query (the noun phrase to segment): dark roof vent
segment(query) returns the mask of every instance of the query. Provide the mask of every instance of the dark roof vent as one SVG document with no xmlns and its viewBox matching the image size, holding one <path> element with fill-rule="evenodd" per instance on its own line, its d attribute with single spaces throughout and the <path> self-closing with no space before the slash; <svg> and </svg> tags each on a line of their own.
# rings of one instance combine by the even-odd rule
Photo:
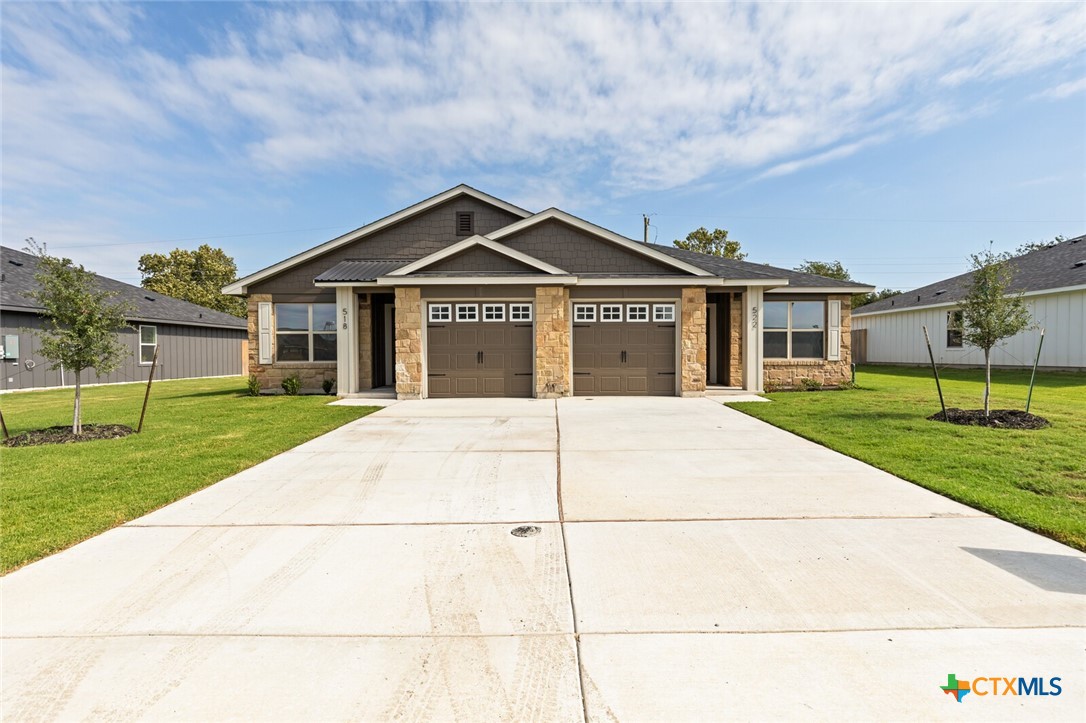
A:
<svg viewBox="0 0 1086 723">
<path fill-rule="evenodd" d="M 149 301 L 154 301 L 157 300 L 153 297 L 145 295 L 144 298 Z"/>
<path fill-rule="evenodd" d="M 473 212 L 456 212 L 456 234 L 460 236 L 469 236 L 474 233 Z"/>
<path fill-rule="evenodd" d="M 8 262 L 16 266 L 20 267 L 24 265 L 23 263 L 14 259 L 9 259 Z"/>
<path fill-rule="evenodd" d="M 938 296 L 946 293 L 946 289 L 942 289 L 937 291 L 933 294 L 936 296 Z"/>
<path fill-rule="evenodd" d="M 1079 268 L 1085 266 L 1086 266 L 1086 260 L 1081 260 L 1073 264 L 1074 269 L 1075 268 Z"/>
</svg>

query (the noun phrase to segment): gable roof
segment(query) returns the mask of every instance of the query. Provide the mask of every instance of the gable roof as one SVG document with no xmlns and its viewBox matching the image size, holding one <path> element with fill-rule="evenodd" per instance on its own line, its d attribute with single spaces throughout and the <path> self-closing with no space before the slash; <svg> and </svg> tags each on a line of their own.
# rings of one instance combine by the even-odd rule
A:
<svg viewBox="0 0 1086 723">
<path fill-rule="evenodd" d="M 132 321 L 168 323 L 196 326 L 241 329 L 247 329 L 247 320 L 238 317 L 95 274 L 97 288 L 117 294 L 117 300 L 124 301 L 135 307 L 128 317 Z M 41 288 L 34 277 L 38 270 L 39 260 L 37 256 L 6 247 L 0 247 L 0 271 L 2 275 L 0 286 L 0 306 L 3 310 L 40 313 L 42 306 L 28 294 Z"/>
<path fill-rule="evenodd" d="M 1070 288 L 1086 288 L 1086 235 L 1061 242 L 1051 247 L 1033 251 L 1008 260 L 1013 276 L 1008 290 L 1012 293 L 1027 293 Z M 896 311 L 953 303 L 962 300 L 967 294 L 974 273 L 968 272 L 963 274 L 859 307 L 852 312 L 856 315 Z"/>
<path fill-rule="evenodd" d="M 451 200 L 466 195 L 499 208 L 522 218 L 530 216 L 530 212 L 464 184 L 455 187 L 366 225 L 249 275 L 223 288 L 223 293 L 239 295 L 247 293 L 247 286 L 280 273 L 296 265 L 334 250 Z"/>
<path fill-rule="evenodd" d="M 487 237 L 477 235 L 466 239 L 388 273 L 387 275 L 393 277 L 404 276 L 421 271 L 435 263 L 455 256 L 472 248 L 483 248 L 500 255 L 547 274 L 560 275 L 569 275 L 566 271 L 521 252 L 503 245 Z"/>
<path fill-rule="evenodd" d="M 490 233 L 486 238 L 497 241 L 549 220 L 557 220 L 589 234 L 603 239 L 626 250 L 653 260 L 665 266 L 696 276 L 714 276 L 711 272 L 677 258 L 661 253 L 658 247 L 637 242 L 553 207 Z"/>
<path fill-rule="evenodd" d="M 696 252 L 672 247 L 658 246 L 657 249 L 670 256 L 681 259 L 705 269 L 714 275 L 729 278 L 758 280 L 763 279 L 784 280 L 788 285 L 781 291 L 793 291 L 801 289 L 834 290 L 841 289 L 849 293 L 858 293 L 875 290 L 872 286 L 856 282 L 844 281 L 802 272 Z"/>
</svg>

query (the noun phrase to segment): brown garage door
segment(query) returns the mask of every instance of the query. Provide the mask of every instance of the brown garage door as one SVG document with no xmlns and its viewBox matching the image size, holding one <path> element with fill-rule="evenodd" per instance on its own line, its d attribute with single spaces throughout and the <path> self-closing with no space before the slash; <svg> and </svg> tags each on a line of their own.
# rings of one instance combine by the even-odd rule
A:
<svg viewBox="0 0 1086 723">
<path fill-rule="evenodd" d="M 533 389 L 533 330 L 530 304 L 462 302 L 456 303 L 428 304 L 427 358 L 428 362 L 428 393 L 430 397 L 531 397 Z"/>
<path fill-rule="evenodd" d="M 675 394 L 675 341 L 676 329 L 675 304 L 629 303 L 575 303 L 573 311 L 573 382 L 575 395 L 650 395 L 669 396 Z"/>
</svg>

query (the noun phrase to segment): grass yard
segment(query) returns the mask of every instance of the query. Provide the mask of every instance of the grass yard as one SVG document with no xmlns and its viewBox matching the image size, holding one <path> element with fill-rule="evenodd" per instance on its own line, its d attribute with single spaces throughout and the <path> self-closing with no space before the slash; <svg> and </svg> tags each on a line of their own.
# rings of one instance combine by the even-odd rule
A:
<svg viewBox="0 0 1086 723">
<path fill-rule="evenodd" d="M 167 504 L 350 421 L 375 411 L 375 407 L 328 407 L 329 397 L 247 397 L 243 377 L 169 381 L 154 383 L 143 433 L 120 439 L 43 446 L 0 449 L 0 567 L 5 573 Z M 0 405 L 11 434 L 71 422 L 73 391 L 69 389 L 0 395 Z M 83 389 L 84 423 L 111 423 L 137 426 L 145 385 L 127 384 Z"/>
<path fill-rule="evenodd" d="M 752 403 L 731 405 L 743 412 L 858 459 L 958 501 L 1086 551 L 1086 374 L 1039 373 L 1030 412 L 1047 418 L 1053 426 L 1041 430 L 1023 431 L 969 427 L 929 421 L 925 418 L 941 409 L 930 369 L 861 366 L 856 375 L 860 389 L 817 393 L 795 392 L 768 394 L 773 403 Z M 979 370 L 948 370 L 940 372 L 947 406 L 972 409 L 983 408 L 983 372 Z M 1029 380 L 1029 371 L 993 371 L 992 408 L 1024 408 Z"/>
</svg>

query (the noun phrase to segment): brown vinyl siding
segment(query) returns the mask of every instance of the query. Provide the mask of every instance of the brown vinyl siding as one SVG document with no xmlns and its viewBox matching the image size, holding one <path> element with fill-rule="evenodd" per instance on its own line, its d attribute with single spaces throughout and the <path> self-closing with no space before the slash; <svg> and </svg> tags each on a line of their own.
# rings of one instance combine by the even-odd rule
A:
<svg viewBox="0 0 1086 723">
<path fill-rule="evenodd" d="M 500 239 L 503 244 L 573 274 L 586 273 L 645 274 L 679 274 L 673 267 L 664 265 L 619 247 L 597 237 L 591 236 L 557 220 L 549 220 L 530 227 L 519 233 Z"/>
<path fill-rule="evenodd" d="M 454 256 L 440 261 L 420 270 L 421 274 L 479 272 L 522 274 L 529 273 L 540 274 L 545 273 L 534 268 L 485 248 L 474 247 Z"/>
<path fill-rule="evenodd" d="M 139 365 L 139 343 L 138 328 L 140 324 L 158 327 L 159 361 L 155 379 L 175 379 L 242 374 L 242 343 L 246 338 L 246 330 L 141 322 L 132 322 L 135 328 L 122 330 L 119 335 L 129 351 L 121 367 L 113 373 L 98 378 L 92 369 L 83 373 L 82 382 L 88 384 L 146 381 L 151 365 Z M 28 331 L 42 329 L 42 319 L 37 314 L 4 311 L 0 323 L 3 334 L 17 334 L 20 340 L 20 355 L 18 361 L 4 360 L 0 389 L 9 390 L 55 387 L 61 386 L 61 371 L 49 369 L 50 363 L 39 354 L 39 338 Z M 69 387 L 74 383 L 74 374 L 65 370 L 64 381 Z M 34 361 L 33 369 L 28 370 L 25 365 L 27 359 Z"/>
<path fill-rule="evenodd" d="M 519 220 L 520 217 L 467 196 L 461 196 L 357 241 L 299 265 L 269 279 L 250 285 L 248 294 L 265 294 L 304 293 L 313 289 L 314 278 L 341 261 L 356 259 L 419 259 L 464 239 L 463 235 L 457 234 L 456 213 L 469 212 L 474 214 L 475 233 L 484 235 Z"/>
</svg>

